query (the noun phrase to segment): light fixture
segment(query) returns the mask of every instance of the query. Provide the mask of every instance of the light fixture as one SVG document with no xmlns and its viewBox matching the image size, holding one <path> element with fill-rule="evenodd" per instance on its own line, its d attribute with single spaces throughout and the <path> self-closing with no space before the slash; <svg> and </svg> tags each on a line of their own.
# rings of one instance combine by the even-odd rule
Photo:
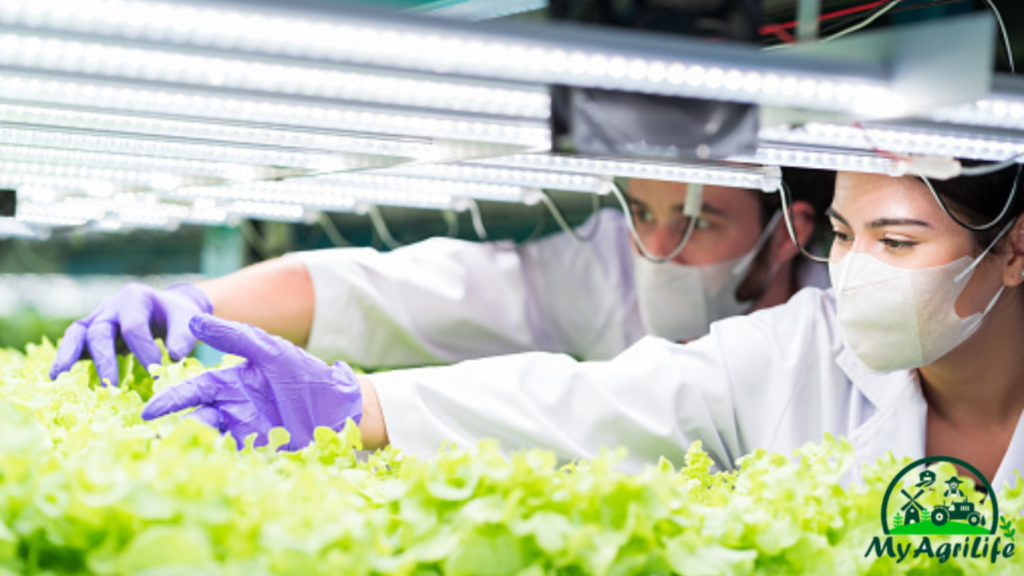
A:
<svg viewBox="0 0 1024 576">
<path fill-rule="evenodd" d="M 24 220 L 10 217 L 0 217 L 0 238 L 16 238 L 36 240 L 45 238 L 45 233 L 27 224 Z"/>
<path fill-rule="evenodd" d="M 19 68 L 173 84 L 268 93 L 272 94 L 434 109 L 544 120 L 551 114 L 547 91 L 539 87 L 516 87 L 479 81 L 444 79 L 342 68 L 337 65 L 325 66 L 290 60 L 215 55 L 92 40 L 77 40 L 7 31 L 0 33 L 0 65 Z"/>
<path fill-rule="evenodd" d="M 548 5 L 546 0 L 439 0 L 411 8 L 411 11 L 436 16 L 473 21 L 479 21 L 493 19 L 533 11 L 546 9 Z"/>
<path fill-rule="evenodd" d="M 1002 161 L 1024 153 L 1024 137 L 1006 132 L 990 131 L 975 129 L 968 131 L 955 126 L 938 126 L 931 124 L 902 122 L 897 124 L 864 123 L 859 126 L 851 126 L 818 122 L 811 122 L 797 127 L 779 126 L 761 129 L 759 137 L 762 142 L 781 143 L 793 146 L 822 146 L 873 151 L 879 156 L 912 154 L 995 161 Z"/>
<path fill-rule="evenodd" d="M 323 186 L 330 186 L 340 191 L 344 191 L 350 188 L 394 191 L 398 192 L 407 191 L 419 195 L 441 194 L 453 197 L 460 197 L 502 202 L 522 202 L 524 197 L 524 189 L 520 186 L 461 181 L 361 173 L 347 173 L 310 178 L 311 182 Z M 301 179 L 292 179 L 295 183 L 301 185 Z"/>
<path fill-rule="evenodd" d="M 302 205 L 292 204 L 283 204 L 244 200 L 233 202 L 226 206 L 226 210 L 229 216 L 236 216 L 264 220 L 287 222 L 304 222 L 308 216 L 306 210 Z"/>
<path fill-rule="evenodd" d="M 201 126 L 208 125 L 202 119 L 220 123 L 203 131 L 209 138 L 217 133 L 246 134 L 245 126 L 233 127 L 229 123 L 250 124 L 250 129 L 275 127 L 309 133 L 308 137 L 293 143 L 304 148 L 337 149 L 314 144 L 316 132 L 327 135 L 333 132 L 364 133 L 363 143 L 384 140 L 376 149 L 368 146 L 367 153 L 387 154 L 388 138 L 400 141 L 400 137 L 449 139 L 510 144 L 532 147 L 548 145 L 548 133 L 545 122 L 536 120 L 501 119 L 489 116 L 410 110 L 406 111 L 344 103 L 308 103 L 293 99 L 246 96 L 231 96 L 211 91 L 175 88 L 147 88 L 83 78 L 73 79 L 4 72 L 4 81 L 0 86 L 0 98 L 12 103 L 23 103 L 21 112 L 26 115 L 44 115 L 37 105 L 45 104 L 64 109 L 63 119 L 89 117 L 93 124 L 84 127 L 125 130 L 119 126 L 130 121 L 138 128 L 183 124 L 188 119 Z M 75 110 L 87 102 L 90 110 Z M 216 138 L 230 141 L 238 137 Z"/>
<path fill-rule="evenodd" d="M 536 188 L 583 192 L 600 192 L 605 184 L 601 178 L 589 175 L 539 170 L 530 170 L 481 165 L 469 163 L 429 164 L 414 163 L 387 169 L 379 173 L 424 178 L 454 180 L 466 182 L 479 182 Z"/>
<path fill-rule="evenodd" d="M 777 168 L 743 166 L 723 164 L 698 164 L 643 162 L 544 154 L 521 154 L 504 157 L 477 161 L 478 164 L 526 169 L 547 170 L 569 173 L 609 176 L 616 176 L 758 189 L 768 191 L 777 189 L 780 176 Z"/>
<path fill-rule="evenodd" d="M 1000 74 L 993 77 L 992 94 L 973 103 L 942 108 L 927 116 L 937 122 L 988 127 L 997 129 L 1024 130 L 1024 80 L 1010 74 Z"/>
<path fill-rule="evenodd" d="M 0 124 L 0 143 L 8 145 L 87 151 L 99 151 L 112 154 L 208 161 L 220 163 L 303 169 L 313 171 L 341 171 L 389 166 L 407 160 L 397 156 L 382 156 L 342 152 L 304 151 L 300 149 L 260 144 L 226 143 L 180 138 L 103 132 L 85 129 L 42 127 L 23 128 Z M 431 145 L 425 143 L 401 150 L 405 154 L 420 153 L 425 154 Z M 352 148 L 359 148 L 366 142 L 359 142 Z M 341 141 L 342 147 L 346 147 L 347 142 Z"/>
<path fill-rule="evenodd" d="M 525 188 L 493 184 L 473 183 L 376 175 L 346 175 L 342 176 L 299 178 L 273 182 L 261 182 L 224 186 L 184 187 L 168 193 L 169 197 L 191 199 L 212 199 L 220 202 L 252 200 L 268 204 L 292 204 L 314 209 L 337 212 L 352 211 L 358 204 L 374 204 L 423 208 L 448 209 L 462 205 L 461 199 L 469 198 L 508 202 L 524 202 L 527 195 Z"/>
<path fill-rule="evenodd" d="M 934 63 L 932 51 L 913 50 L 921 41 L 886 45 L 896 52 L 891 61 L 872 61 L 778 52 L 761 52 L 757 47 L 608 29 L 596 30 L 564 25 L 509 26 L 491 22 L 471 23 L 413 16 L 358 6 L 342 6 L 300 1 L 275 4 L 238 0 L 212 5 L 124 0 L 7 0 L 0 5 L 0 24 L 36 34 L 45 31 L 94 36 L 133 42 L 167 44 L 231 53 L 253 54 L 541 84 L 555 84 L 797 107 L 882 116 L 908 111 L 919 102 L 904 100 L 894 87 L 901 85 L 899 74 L 911 66 L 914 57 Z M 952 35 L 943 29 L 943 45 L 951 51 L 990 56 L 990 17 L 972 19 L 969 32 Z M 948 79 L 948 71 L 933 65 L 929 74 L 917 73 L 912 79 L 920 89 L 930 81 Z M 933 34 L 939 25 L 930 23 L 901 29 L 901 36 Z"/>
<path fill-rule="evenodd" d="M 798 167 L 823 170 L 846 171 L 895 175 L 901 170 L 894 160 L 875 153 L 821 147 L 762 144 L 754 155 L 729 157 L 730 161 L 782 167 Z"/>
<path fill-rule="evenodd" d="M 140 172 L 158 172 L 207 177 L 222 180 L 249 180 L 266 179 L 288 174 L 288 172 L 264 166 L 230 164 L 218 162 L 147 157 L 128 154 L 121 154 L 20 146 L 0 144 L 0 161 L 52 164 Z"/>
<path fill-rule="evenodd" d="M 113 183 L 112 191 L 119 187 L 150 188 L 172 188 L 185 185 L 204 185 L 217 184 L 219 180 L 208 178 L 117 168 L 102 168 L 82 166 L 74 166 L 52 163 L 0 160 L 0 179 L 15 178 L 22 176 L 65 179 L 71 182 L 77 181 L 88 182 L 104 182 Z"/>
</svg>

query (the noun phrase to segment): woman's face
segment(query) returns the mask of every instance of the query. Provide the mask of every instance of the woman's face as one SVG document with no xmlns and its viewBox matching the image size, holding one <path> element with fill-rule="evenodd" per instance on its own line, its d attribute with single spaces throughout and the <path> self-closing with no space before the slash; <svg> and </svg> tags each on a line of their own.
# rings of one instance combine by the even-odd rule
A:
<svg viewBox="0 0 1024 576">
<path fill-rule="evenodd" d="M 760 204 L 755 193 L 748 190 L 708 185 L 704 187 L 701 214 L 686 248 L 673 259 L 676 263 L 694 265 L 709 264 L 740 257 L 753 247 L 762 231 Z M 688 222 L 683 213 L 689 186 L 683 183 L 634 179 L 630 183 L 628 196 L 633 219 L 644 247 L 655 256 L 666 256 L 674 250 L 682 238 Z"/>
<path fill-rule="evenodd" d="M 965 256 L 974 257 L 978 254 L 970 232 L 958 225 L 944 213 L 924 183 L 910 177 L 896 178 L 879 175 L 840 172 L 837 177 L 835 194 L 829 214 L 835 235 L 829 259 L 834 264 L 851 252 L 862 253 L 895 267 L 911 269 L 940 266 Z M 996 258 L 989 256 L 980 263 L 957 303 L 957 312 L 962 317 L 983 309 L 1001 280 L 1001 268 Z"/>
</svg>

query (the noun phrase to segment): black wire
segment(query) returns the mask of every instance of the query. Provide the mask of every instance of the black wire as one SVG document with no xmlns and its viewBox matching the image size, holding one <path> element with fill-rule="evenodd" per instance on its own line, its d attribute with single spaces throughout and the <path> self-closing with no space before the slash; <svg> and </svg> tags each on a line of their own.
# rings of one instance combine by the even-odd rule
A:
<svg viewBox="0 0 1024 576">
<path fill-rule="evenodd" d="M 936 7 L 939 6 L 969 2 L 973 4 L 975 0 L 933 0 L 932 2 L 924 3 L 911 4 L 893 8 L 890 12 L 890 14 L 895 13 L 908 12 L 916 9 Z"/>
</svg>

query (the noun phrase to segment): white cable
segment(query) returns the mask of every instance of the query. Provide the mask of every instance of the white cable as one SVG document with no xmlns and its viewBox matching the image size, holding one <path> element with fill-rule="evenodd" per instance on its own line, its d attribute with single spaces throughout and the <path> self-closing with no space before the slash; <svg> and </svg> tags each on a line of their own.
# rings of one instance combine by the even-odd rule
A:
<svg viewBox="0 0 1024 576">
<path fill-rule="evenodd" d="M 1007 30 L 1000 12 L 992 0 L 985 0 L 995 17 L 1000 30 L 1009 66 L 1011 73 L 1015 74 L 1015 67 L 1013 54 Z"/>
<path fill-rule="evenodd" d="M 387 248 L 394 250 L 404 245 L 393 238 L 377 206 L 372 204 L 366 206 L 367 212 L 379 237 Z"/>
<path fill-rule="evenodd" d="M 592 241 L 600 227 L 600 218 L 596 218 L 600 207 L 600 202 L 597 194 L 592 194 L 592 212 L 591 217 L 594 221 L 590 230 L 582 234 L 578 233 L 568 222 L 561 211 L 546 192 L 542 190 L 537 190 L 536 198 L 546 206 L 561 230 L 575 239 L 580 242 L 587 242 Z"/>
<path fill-rule="evenodd" d="M 243 237 L 247 242 L 257 253 L 263 260 L 270 258 L 271 252 L 271 248 L 264 238 L 262 238 L 248 219 L 243 219 L 240 224 L 240 228 L 243 234 Z"/>
<path fill-rule="evenodd" d="M 616 198 L 622 208 L 630 234 L 642 257 L 654 263 L 664 263 L 673 260 L 684 248 L 688 242 L 697 222 L 698 218 L 694 217 L 690 218 L 686 229 L 679 243 L 667 256 L 661 257 L 655 256 L 648 250 L 641 240 L 635 226 L 630 209 L 623 193 L 614 180 L 608 180 L 606 185 L 608 189 Z"/>
<path fill-rule="evenodd" d="M 446 209 L 441 211 L 442 217 L 448 227 L 445 236 L 450 238 L 454 238 L 458 236 L 460 228 L 457 214 L 452 210 Z"/>
<path fill-rule="evenodd" d="M 903 0 L 894 0 L 883 7 L 862 21 L 848 28 L 836 33 L 822 39 L 821 42 L 828 42 L 858 31 L 869 25 L 887 13 Z"/>
<path fill-rule="evenodd" d="M 990 174 L 1004 169 L 1018 163 L 1024 156 L 1024 154 L 1018 154 L 1004 161 L 996 163 L 969 167 L 961 167 L 961 175 L 966 176 L 977 176 Z"/>
<path fill-rule="evenodd" d="M 964 228 L 973 232 L 981 232 L 989 230 L 995 227 L 1001 220 L 1007 216 L 1014 202 L 1018 190 L 1018 186 L 1023 166 L 1018 165 L 1011 190 L 1005 205 L 999 214 L 989 222 L 981 225 L 971 225 L 961 220 L 950 211 L 933 186 L 929 178 L 919 174 L 917 175 L 926 185 L 944 213 L 949 217 L 957 224 Z"/>
<path fill-rule="evenodd" d="M 355 245 L 343 236 L 338 228 L 326 213 L 320 211 L 318 218 L 318 222 L 331 243 L 335 247 L 350 247 Z"/>
<path fill-rule="evenodd" d="M 474 230 L 478 237 L 482 241 L 489 241 L 489 236 L 484 225 L 478 203 L 473 199 L 467 199 L 466 205 L 469 209 Z"/>
<path fill-rule="evenodd" d="M 778 191 L 782 205 L 783 216 L 787 230 L 793 242 L 801 253 L 813 262 L 824 263 L 829 263 L 829 258 L 813 255 L 807 250 L 798 239 L 792 219 L 790 190 L 783 180 L 780 179 Z"/>
</svg>

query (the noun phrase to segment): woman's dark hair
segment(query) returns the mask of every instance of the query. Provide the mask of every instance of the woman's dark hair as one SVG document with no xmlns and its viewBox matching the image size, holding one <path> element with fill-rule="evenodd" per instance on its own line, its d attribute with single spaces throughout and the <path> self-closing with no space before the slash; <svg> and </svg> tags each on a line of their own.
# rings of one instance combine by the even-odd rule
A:
<svg viewBox="0 0 1024 576">
<path fill-rule="evenodd" d="M 832 228 L 826 211 L 830 206 L 833 199 L 836 175 L 835 171 L 800 168 L 782 167 L 782 177 L 791 195 L 790 203 L 802 201 L 809 203 L 814 211 L 814 230 L 809 245 L 813 245 L 822 242 Z M 774 213 L 781 208 L 780 194 L 776 192 L 761 195 L 761 208 L 762 226 L 766 225 Z"/>
<path fill-rule="evenodd" d="M 972 236 L 979 250 L 983 249 L 991 243 L 1008 223 L 1024 213 L 1024 186 L 1020 184 L 1021 173 L 1019 166 L 1012 166 L 993 173 L 975 176 L 962 176 L 945 181 L 931 180 L 931 185 L 948 210 L 962 222 L 972 226 L 981 226 L 992 221 L 1002 213 L 1015 185 L 1019 187 L 1009 208 L 1001 219 L 988 229 L 981 231 L 972 231 Z M 975 162 L 964 162 L 964 166 L 975 166 L 984 164 Z"/>
</svg>

